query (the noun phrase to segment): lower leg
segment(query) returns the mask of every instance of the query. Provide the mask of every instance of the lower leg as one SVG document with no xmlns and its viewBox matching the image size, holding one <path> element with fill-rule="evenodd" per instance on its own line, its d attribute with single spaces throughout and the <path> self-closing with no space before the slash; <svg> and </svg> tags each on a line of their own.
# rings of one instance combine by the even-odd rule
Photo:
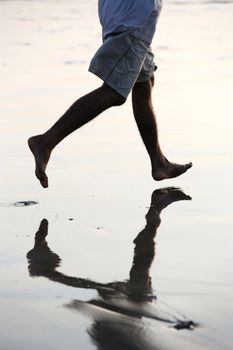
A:
<svg viewBox="0 0 233 350">
<path fill-rule="evenodd" d="M 47 131 L 44 134 L 31 137 L 28 141 L 29 146 L 35 158 L 36 167 L 35 172 L 43 187 L 48 187 L 48 179 L 45 171 L 52 151 L 55 146 L 71 133 L 84 125 L 93 119 L 105 110 L 113 106 L 122 105 L 125 101 L 125 99 L 105 84 L 103 86 L 84 96 L 75 102 L 55 124 Z"/>
<path fill-rule="evenodd" d="M 151 161 L 152 171 L 152 175 L 155 180 L 161 180 L 176 177 L 187 171 L 192 165 L 191 163 L 183 165 L 169 162 L 166 158 L 162 152 L 159 144 L 158 135 L 157 125 L 155 115 L 153 109 L 151 98 L 151 94 L 152 88 L 154 84 L 154 78 L 151 78 L 151 80 L 145 82 L 137 83 L 135 85 L 132 92 L 132 97 L 133 109 L 136 122 L 141 136 L 145 146 L 147 150 Z"/>
</svg>

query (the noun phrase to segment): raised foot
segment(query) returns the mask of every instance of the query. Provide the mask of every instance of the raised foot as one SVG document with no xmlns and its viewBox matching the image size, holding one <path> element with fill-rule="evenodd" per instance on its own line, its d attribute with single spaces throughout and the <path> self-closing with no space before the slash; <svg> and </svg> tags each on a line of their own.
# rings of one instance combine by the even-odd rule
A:
<svg viewBox="0 0 233 350">
<path fill-rule="evenodd" d="M 37 135 L 39 136 L 35 136 L 28 139 L 28 145 L 35 158 L 35 172 L 36 176 L 39 180 L 42 186 L 42 187 L 47 188 L 48 186 L 48 178 L 45 172 L 50 156 L 51 152 L 42 140 L 42 135 Z"/>
<path fill-rule="evenodd" d="M 186 171 L 192 167 L 192 163 L 185 164 L 183 165 L 169 162 L 169 161 L 165 159 L 165 161 L 161 164 L 157 165 L 153 171 L 152 169 L 152 175 L 154 179 L 154 180 L 159 181 L 166 179 L 178 177 L 179 176 L 186 172 Z"/>
</svg>

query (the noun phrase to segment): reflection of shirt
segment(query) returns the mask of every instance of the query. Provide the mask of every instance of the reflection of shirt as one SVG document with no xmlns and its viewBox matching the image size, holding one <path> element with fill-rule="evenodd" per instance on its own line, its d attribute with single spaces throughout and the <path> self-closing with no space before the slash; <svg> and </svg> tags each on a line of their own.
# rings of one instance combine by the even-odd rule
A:
<svg viewBox="0 0 233 350">
<path fill-rule="evenodd" d="M 135 35 L 147 41 L 151 42 L 154 34 L 156 25 L 162 5 L 162 0 L 99 0 L 98 2 L 100 23 L 102 24 L 103 38 L 104 39 L 109 35 L 115 33 L 120 33 L 129 30 Z"/>
</svg>

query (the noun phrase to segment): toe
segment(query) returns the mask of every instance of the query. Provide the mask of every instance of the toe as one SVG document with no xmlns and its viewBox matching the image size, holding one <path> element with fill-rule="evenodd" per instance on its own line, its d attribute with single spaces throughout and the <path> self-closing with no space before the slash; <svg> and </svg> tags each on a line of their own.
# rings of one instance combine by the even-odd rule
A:
<svg viewBox="0 0 233 350">
<path fill-rule="evenodd" d="M 41 180 L 40 178 L 40 182 L 43 188 L 48 188 L 48 179 L 46 175 L 45 178 L 44 176 Z"/>
<path fill-rule="evenodd" d="M 185 165 L 186 169 L 187 169 L 191 168 L 193 164 L 191 162 Z"/>
</svg>

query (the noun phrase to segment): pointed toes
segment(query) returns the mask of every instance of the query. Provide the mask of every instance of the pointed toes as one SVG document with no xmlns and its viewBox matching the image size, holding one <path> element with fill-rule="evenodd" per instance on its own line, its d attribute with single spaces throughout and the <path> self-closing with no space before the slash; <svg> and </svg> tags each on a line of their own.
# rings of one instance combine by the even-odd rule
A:
<svg viewBox="0 0 233 350">
<path fill-rule="evenodd" d="M 193 165 L 193 163 L 191 162 L 185 165 L 186 169 L 190 169 Z"/>
</svg>

